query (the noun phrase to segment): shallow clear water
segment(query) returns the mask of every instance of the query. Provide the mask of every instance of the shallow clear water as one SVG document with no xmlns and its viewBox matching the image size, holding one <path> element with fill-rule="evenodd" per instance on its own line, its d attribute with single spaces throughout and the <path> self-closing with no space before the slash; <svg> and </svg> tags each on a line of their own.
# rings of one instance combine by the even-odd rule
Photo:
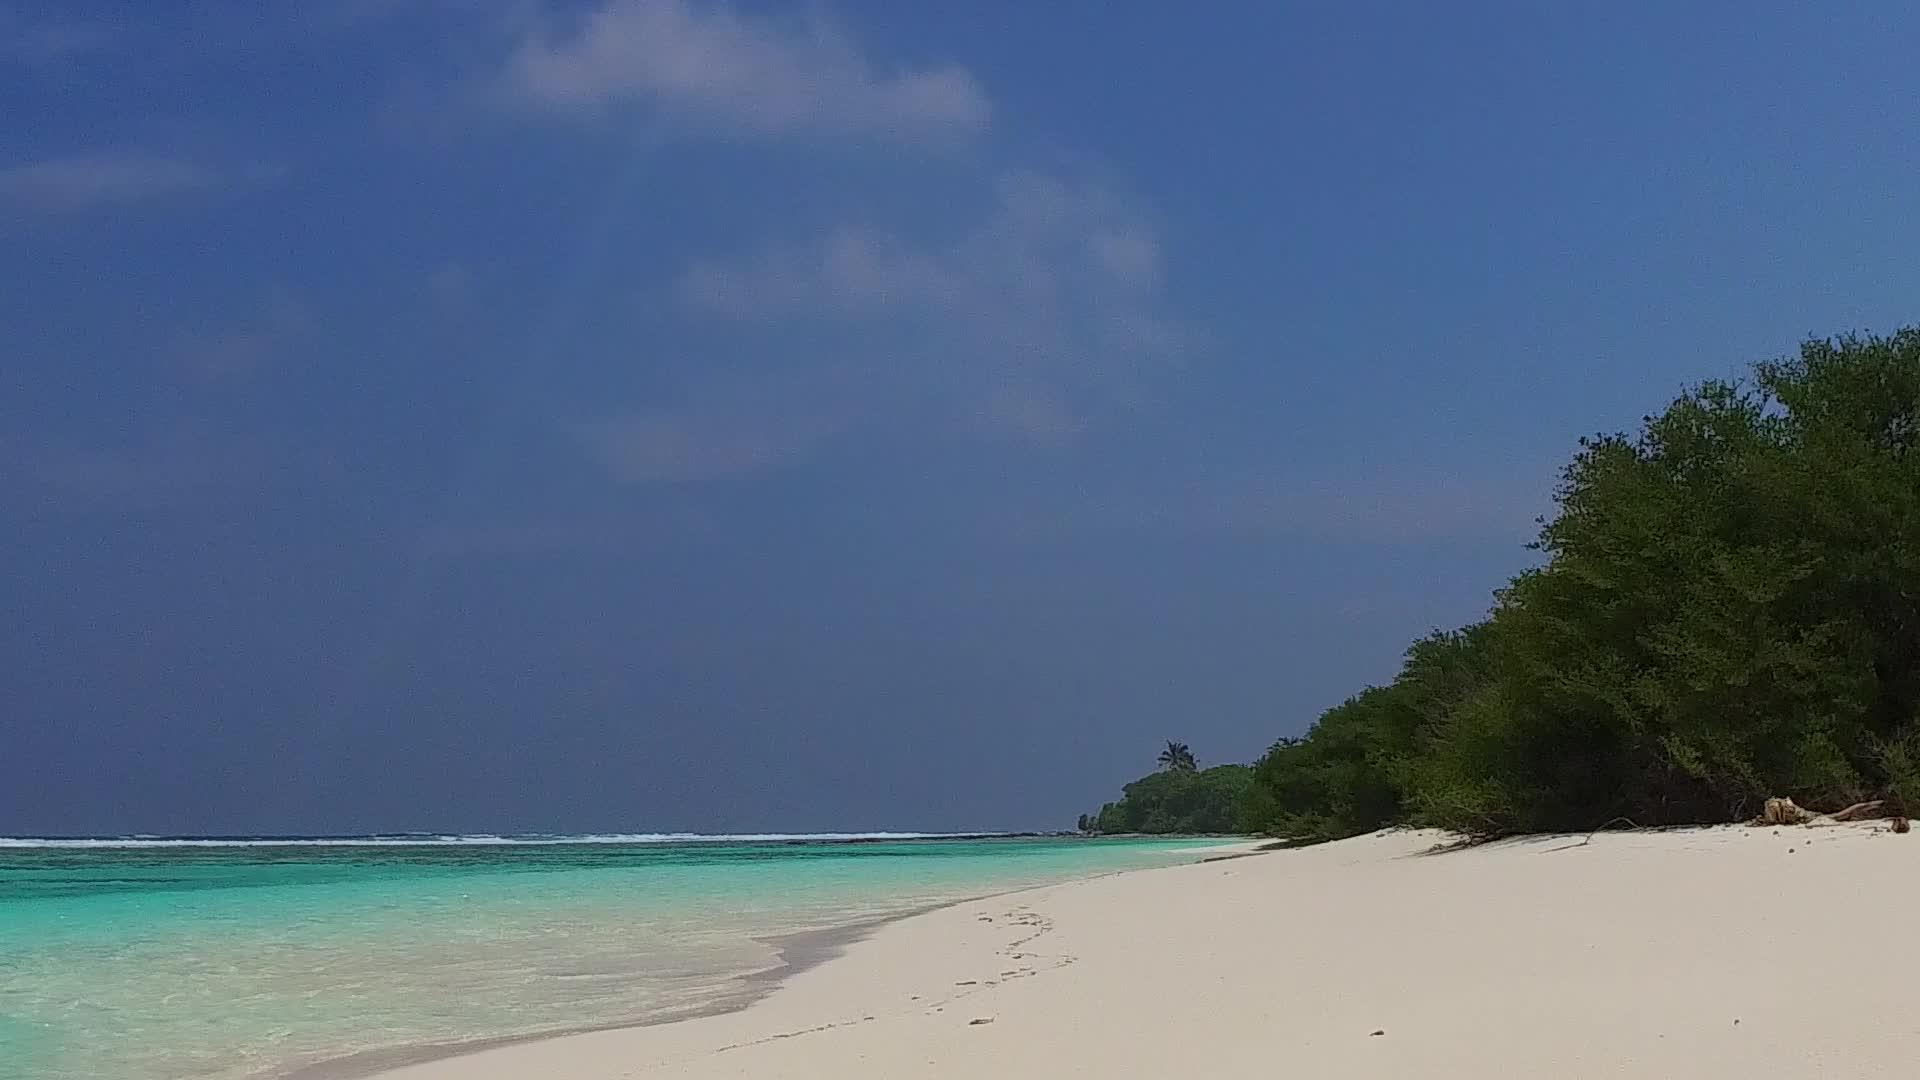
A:
<svg viewBox="0 0 1920 1080">
<path fill-rule="evenodd" d="M 0 1077 L 4 1080 L 159 1080 L 254 1077 L 364 1050 L 534 1033 L 672 1016 L 744 1000 L 752 991 L 740 977 L 777 965 L 777 950 L 756 938 L 833 927 L 992 891 L 1191 859 L 1196 841 L 1037 839 L 930 839 L 855 842 L 645 843 L 419 843 L 0 848 Z"/>
</svg>

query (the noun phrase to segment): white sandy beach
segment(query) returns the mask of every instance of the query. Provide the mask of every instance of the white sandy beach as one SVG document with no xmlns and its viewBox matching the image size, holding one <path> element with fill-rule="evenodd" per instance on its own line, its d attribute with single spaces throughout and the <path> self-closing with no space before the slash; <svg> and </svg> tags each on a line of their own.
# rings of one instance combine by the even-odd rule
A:
<svg viewBox="0 0 1920 1080">
<path fill-rule="evenodd" d="M 389 1071 L 385 1080 L 596 1080 L 639 1077 L 816 1078 L 1304 1077 L 1485 1078 L 1606 1077 L 1691 1078 L 1910 1077 L 1920 1064 L 1920 1013 L 1912 1002 L 1920 961 L 1911 903 L 1920 893 L 1920 834 L 1896 835 L 1880 824 L 1817 829 L 1744 827 L 1521 840 L 1428 856 L 1435 833 L 1388 833 L 1297 851 L 1129 873 L 978 901 L 893 923 L 742 1011 L 661 1026 L 596 1032 L 512 1045 Z"/>
</svg>

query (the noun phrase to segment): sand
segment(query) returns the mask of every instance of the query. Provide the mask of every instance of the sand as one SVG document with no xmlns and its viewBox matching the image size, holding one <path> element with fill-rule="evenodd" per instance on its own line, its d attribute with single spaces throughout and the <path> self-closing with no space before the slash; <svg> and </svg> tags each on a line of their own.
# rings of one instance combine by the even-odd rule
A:
<svg viewBox="0 0 1920 1080">
<path fill-rule="evenodd" d="M 1920 982 L 1920 942 L 1912 912 L 1920 891 L 1920 833 L 1896 836 L 1879 823 L 1817 829 L 1740 827 L 1520 840 L 1430 855 L 1435 833 L 1386 833 L 1313 848 L 1130 873 L 976 901 L 890 924 L 742 1011 L 653 1027 L 595 1032 L 511 1045 L 386 1072 L 385 1080 L 603 1080 L 615 1078 L 950 1078 L 1292 1077 L 1472 1078 L 1621 1077 L 1678 1078 L 1911 1077 L 1920 1069 L 1920 1013 L 1909 998 Z"/>
</svg>

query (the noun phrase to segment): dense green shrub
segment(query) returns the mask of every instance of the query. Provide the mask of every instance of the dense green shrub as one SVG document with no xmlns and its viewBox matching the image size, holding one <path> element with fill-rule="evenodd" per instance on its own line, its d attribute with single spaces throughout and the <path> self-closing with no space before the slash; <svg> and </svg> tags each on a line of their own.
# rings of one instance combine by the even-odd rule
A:
<svg viewBox="0 0 1920 1080">
<path fill-rule="evenodd" d="M 1432 741 L 1434 724 L 1484 683 L 1489 627 L 1484 624 L 1451 633 L 1436 633 L 1409 648 L 1401 674 L 1390 686 L 1371 688 L 1324 713 L 1302 739 L 1280 739 L 1255 766 L 1256 793 L 1249 802 L 1259 828 L 1295 839 L 1324 840 L 1359 834 L 1402 821 L 1408 813 L 1417 766 Z"/>
<path fill-rule="evenodd" d="M 1259 827 L 1277 834 L 1300 839 L 1330 839 L 1367 832 L 1397 821 L 1403 816 L 1404 794 L 1398 773 L 1407 753 L 1396 729 L 1394 714 L 1401 711 L 1394 688 L 1372 688 L 1323 714 L 1304 739 L 1278 741 L 1254 766 L 1254 779 L 1261 796 L 1255 807 L 1266 815 Z"/>
<path fill-rule="evenodd" d="M 1557 491 L 1558 510 L 1535 544 L 1545 561 L 1500 591 L 1489 622 L 1415 644 L 1398 678 L 1327 711 L 1300 742 L 1283 740 L 1256 765 L 1249 805 L 1263 829 L 1308 840 L 1344 836 L 1400 821 L 1437 825 L 1476 835 L 1594 827 L 1619 816 L 1643 825 L 1725 820 L 1753 813 L 1768 795 L 1788 795 L 1805 805 L 1836 805 L 1874 795 L 1920 811 L 1920 419 L 1920 331 L 1807 343 L 1798 357 L 1756 366 L 1750 384 L 1705 383 L 1646 421 L 1640 435 L 1585 439 Z"/>
<path fill-rule="evenodd" d="M 1253 831 L 1245 805 L 1252 787 L 1251 769 L 1244 765 L 1222 765 L 1200 771 L 1190 766 L 1168 768 L 1127 784 L 1119 801 L 1106 804 L 1097 815 L 1082 816 L 1081 830 L 1109 834 L 1138 833 L 1224 833 Z"/>
</svg>

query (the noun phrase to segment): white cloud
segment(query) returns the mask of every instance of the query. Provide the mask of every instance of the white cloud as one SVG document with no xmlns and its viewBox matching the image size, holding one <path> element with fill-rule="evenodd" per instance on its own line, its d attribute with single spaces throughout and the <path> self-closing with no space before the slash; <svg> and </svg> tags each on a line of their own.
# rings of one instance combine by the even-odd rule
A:
<svg viewBox="0 0 1920 1080">
<path fill-rule="evenodd" d="M 673 295 L 712 340 L 686 357 L 678 404 L 655 403 L 575 428 L 582 443 L 618 480 L 630 483 L 673 483 L 750 472 L 802 459 L 830 434 L 857 428 L 944 432 L 1036 443 L 1066 442 L 1140 404 L 1154 375 L 1188 348 L 1188 334 L 1164 311 L 1162 250 L 1151 221 L 1105 187 L 1011 170 L 998 176 L 971 219 L 964 210 L 942 234 L 853 220 L 823 230 L 814 241 L 695 261 L 677 278 Z M 550 22 L 522 38 L 507 65 L 506 88 L 518 103 L 590 111 L 628 105 L 713 134 L 846 136 L 936 143 L 985 132 L 993 110 L 971 74 L 957 66 L 886 68 L 818 18 L 761 14 L 717 0 L 596 0 L 593 9 L 565 24 Z M 935 160 L 978 170 L 983 161 L 942 155 Z"/>
<path fill-rule="evenodd" d="M 706 260 L 695 264 L 681 276 L 677 291 L 681 300 L 696 309 L 741 318 L 775 318 L 806 311 L 827 311 L 854 316 L 919 307 L 950 307 L 964 303 L 966 285 L 945 255 L 914 250 L 892 235 L 865 226 L 849 225 L 833 229 L 812 249 L 770 251 L 742 260 Z"/>
<path fill-rule="evenodd" d="M 220 173 L 184 159 L 144 155 L 103 153 L 52 159 L 0 168 L 0 204 L 10 204 L 36 211 L 56 212 L 75 211 L 105 205 L 127 204 L 208 189 L 224 182 Z"/>
<path fill-rule="evenodd" d="M 509 90 L 520 99 L 560 108 L 596 107 L 631 102 L 653 105 L 666 113 L 736 132 L 764 135 L 876 136 L 907 140 L 948 139 L 985 130 L 992 108 L 972 75 L 959 66 L 879 70 L 845 37 L 814 20 L 804 23 L 739 13 L 727 5 L 696 0 L 610 0 L 566 31 L 544 30 L 520 45 L 509 65 Z"/>
<path fill-rule="evenodd" d="M 818 244 L 803 250 L 773 250 L 745 260 L 707 260 L 694 264 L 679 280 L 679 298 L 695 307 L 733 316 L 767 318 L 823 309 L 847 315 L 919 309 L 998 318 L 1013 310 L 1065 305 L 1121 312 L 1150 304 L 1158 286 L 1161 254 L 1150 227 L 1116 197 L 1097 187 L 1071 184 L 1028 172 L 1001 176 L 987 217 L 947 244 L 917 245 L 893 233 L 857 224 L 831 229 Z"/>
<path fill-rule="evenodd" d="M 1186 338 L 1160 299 L 1160 248 L 1149 224 L 1111 192 L 1026 172 L 1003 176 L 983 219 L 944 243 L 917 243 L 885 230 L 855 224 L 833 229 L 814 245 L 694 264 L 678 280 L 677 297 L 692 310 L 730 320 L 804 324 L 842 337 L 851 364 L 864 361 L 876 387 L 887 384 L 889 372 L 911 367 L 925 383 L 943 388 L 947 406 L 985 430 L 1054 442 L 1081 432 L 1099 415 L 1138 400 L 1147 374 L 1178 358 Z"/>
<path fill-rule="evenodd" d="M 1118 283 L 1140 288 L 1149 288 L 1157 284 L 1160 270 L 1160 253 L 1158 245 L 1151 235 L 1136 227 L 1101 228 L 1088 236 L 1088 249 L 1095 263 Z"/>
</svg>

